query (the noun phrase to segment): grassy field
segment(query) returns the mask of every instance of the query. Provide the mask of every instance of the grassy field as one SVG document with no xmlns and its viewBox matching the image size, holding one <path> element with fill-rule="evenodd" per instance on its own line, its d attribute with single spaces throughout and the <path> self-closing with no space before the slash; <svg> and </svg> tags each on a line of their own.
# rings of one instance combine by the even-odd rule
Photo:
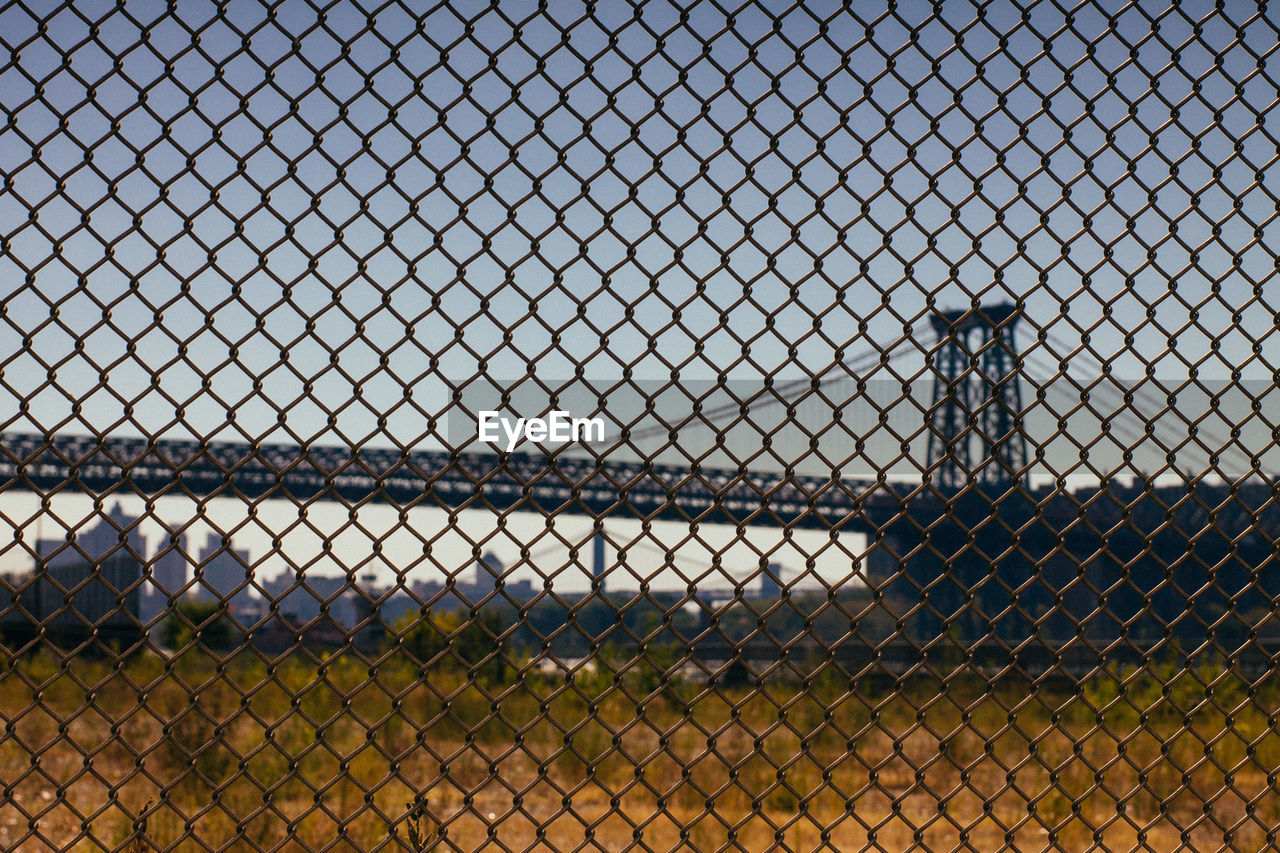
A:
<svg viewBox="0 0 1280 853">
<path fill-rule="evenodd" d="M 471 680 L 463 668 L 435 665 L 428 674 L 393 655 L 375 666 L 351 653 L 318 661 L 302 655 L 270 665 L 247 654 L 65 661 L 48 653 L 11 661 L 0 676 L 0 782 L 0 850 L 363 851 L 411 849 L 407 803 L 415 803 L 420 849 L 500 850 L 902 850 L 1274 850 L 1280 821 L 1280 684 L 1271 676 L 1256 684 L 1214 669 L 1102 673 L 1070 690 L 958 672 L 947 678 L 850 678 L 831 669 L 712 690 L 696 679 L 668 677 L 618 655 L 567 675 L 489 671 Z"/>
</svg>

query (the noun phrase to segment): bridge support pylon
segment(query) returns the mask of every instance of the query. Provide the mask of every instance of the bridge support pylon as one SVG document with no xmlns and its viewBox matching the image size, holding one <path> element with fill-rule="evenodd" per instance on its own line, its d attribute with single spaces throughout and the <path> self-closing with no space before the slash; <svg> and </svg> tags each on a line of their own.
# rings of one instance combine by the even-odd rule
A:
<svg viewBox="0 0 1280 853">
<path fill-rule="evenodd" d="M 1014 338 L 1020 310 L 1010 302 L 992 306 L 940 312 L 931 318 L 939 341 L 934 360 L 934 378 L 929 430 L 927 477 L 942 494 L 954 494 L 968 486 L 1006 486 L 1021 478 L 1029 460 L 1021 428 L 1022 408 L 1017 355 Z"/>
<path fill-rule="evenodd" d="M 1035 566 L 1027 559 L 1027 546 L 1043 538 L 1040 527 L 1025 525 L 1034 515 L 1033 500 L 1021 486 L 1029 460 L 1022 425 L 1019 358 L 1014 341 L 1020 309 L 1008 303 L 938 313 L 931 319 L 939 339 L 933 357 L 934 378 L 932 400 L 926 416 L 928 455 L 922 462 L 923 491 L 899 505 L 897 513 L 878 524 L 881 540 L 867 557 L 872 574 L 889 578 L 888 589 L 904 611 L 914 641 L 924 643 L 944 635 L 966 647 L 990 639 L 1005 641 L 1028 636 L 1039 613 L 1051 602 L 1049 588 L 1034 582 Z"/>
</svg>

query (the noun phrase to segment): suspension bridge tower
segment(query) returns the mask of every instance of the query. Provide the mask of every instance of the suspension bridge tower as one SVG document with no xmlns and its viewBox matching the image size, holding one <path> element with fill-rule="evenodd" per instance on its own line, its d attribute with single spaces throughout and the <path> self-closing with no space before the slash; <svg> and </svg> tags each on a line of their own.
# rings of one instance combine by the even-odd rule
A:
<svg viewBox="0 0 1280 853">
<path fill-rule="evenodd" d="M 941 312 L 931 318 L 938 340 L 934 350 L 932 399 L 924 419 L 928 435 L 927 455 L 920 460 L 924 489 L 897 503 L 897 514 L 879 526 L 878 547 L 874 550 L 879 576 L 889 578 L 889 588 L 908 609 L 909 630 L 920 643 L 945 635 L 970 645 L 988 638 L 1026 638 L 1045 602 L 1046 589 L 1034 582 L 1034 571 L 1020 547 L 1039 532 L 1027 528 L 1035 509 L 1023 484 L 1029 458 L 1023 428 L 1019 357 L 1014 340 L 1020 310 L 1011 303 Z"/>
<path fill-rule="evenodd" d="M 969 486 L 1005 488 L 1021 479 L 1028 462 L 1026 444 L 1021 431 L 1022 408 L 1017 357 L 1014 339 L 1019 314 L 1016 306 L 1007 303 L 986 307 L 940 312 L 931 318 L 939 342 L 936 350 L 927 460 L 933 485 L 944 495 L 954 495 Z"/>
</svg>

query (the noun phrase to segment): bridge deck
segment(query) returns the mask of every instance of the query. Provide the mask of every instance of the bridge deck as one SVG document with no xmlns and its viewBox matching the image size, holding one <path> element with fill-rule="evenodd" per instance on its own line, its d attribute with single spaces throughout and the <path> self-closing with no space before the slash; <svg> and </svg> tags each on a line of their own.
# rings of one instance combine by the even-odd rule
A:
<svg viewBox="0 0 1280 853">
<path fill-rule="evenodd" d="M 202 499 L 220 496 L 254 499 L 385 501 L 396 505 L 500 511 L 520 510 L 634 518 L 830 529 L 864 529 L 863 504 L 868 484 L 817 477 L 638 462 L 619 462 L 558 455 L 472 453 L 364 448 L 314 447 L 121 437 L 52 436 L 0 434 L 0 488 L 42 492 L 73 487 L 99 494 L 128 492 L 150 498 L 166 495 Z"/>
</svg>

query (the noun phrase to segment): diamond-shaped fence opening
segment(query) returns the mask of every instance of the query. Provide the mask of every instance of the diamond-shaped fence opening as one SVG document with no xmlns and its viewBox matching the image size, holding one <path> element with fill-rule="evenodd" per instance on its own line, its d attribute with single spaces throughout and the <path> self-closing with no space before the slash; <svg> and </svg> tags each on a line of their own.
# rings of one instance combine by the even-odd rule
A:
<svg viewBox="0 0 1280 853">
<path fill-rule="evenodd" d="M 146 4 L 0 5 L 0 533 L 0 849 L 20 851 L 913 850 L 1261 850 L 1276 846 L 1280 635 L 1276 245 L 1280 28 L 1264 4 L 1033 2 L 1023 4 L 465 3 Z"/>
</svg>

